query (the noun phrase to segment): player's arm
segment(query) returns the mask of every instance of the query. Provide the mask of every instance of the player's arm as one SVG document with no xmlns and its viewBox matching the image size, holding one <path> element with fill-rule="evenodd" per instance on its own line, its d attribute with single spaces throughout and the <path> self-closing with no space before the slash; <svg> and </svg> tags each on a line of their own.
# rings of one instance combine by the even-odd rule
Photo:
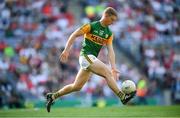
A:
<svg viewBox="0 0 180 118">
<path fill-rule="evenodd" d="M 87 25 L 84 25 L 73 32 L 68 39 L 67 43 L 66 44 L 65 48 L 60 56 L 60 60 L 63 62 L 66 62 L 68 58 L 70 50 L 73 44 L 77 38 L 78 37 L 83 35 L 89 32 L 90 30 L 90 24 L 85 24 Z"/>
<path fill-rule="evenodd" d="M 115 55 L 112 43 L 113 38 L 113 34 L 108 41 L 107 45 L 108 51 L 108 56 L 111 66 L 113 75 L 116 80 L 118 79 L 117 74 L 118 73 L 120 72 L 116 69 L 115 59 Z"/>
</svg>

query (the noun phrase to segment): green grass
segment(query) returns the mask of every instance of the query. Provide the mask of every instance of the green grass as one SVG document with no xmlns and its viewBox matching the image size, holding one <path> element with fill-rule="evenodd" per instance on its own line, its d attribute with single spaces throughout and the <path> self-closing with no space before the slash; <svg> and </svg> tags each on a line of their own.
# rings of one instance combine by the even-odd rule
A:
<svg viewBox="0 0 180 118">
<path fill-rule="evenodd" d="M 52 108 L 50 113 L 48 113 L 47 114 L 46 109 L 20 109 L 4 110 L 0 110 L 0 118 L 10 118 L 14 117 L 19 118 L 115 118 L 113 117 L 120 118 L 124 118 L 129 117 L 134 118 L 132 117 L 141 118 L 160 118 L 164 117 L 175 118 L 180 118 L 180 106 L 126 106 L 124 107 L 114 107 L 96 108 L 97 107 L 89 108 L 74 108 L 76 107 L 70 108 Z"/>
</svg>

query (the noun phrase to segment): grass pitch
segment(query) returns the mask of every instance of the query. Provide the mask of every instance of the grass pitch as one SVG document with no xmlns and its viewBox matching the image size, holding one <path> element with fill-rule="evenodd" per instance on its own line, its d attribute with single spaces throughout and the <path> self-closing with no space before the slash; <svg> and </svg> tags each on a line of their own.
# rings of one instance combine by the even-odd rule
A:
<svg viewBox="0 0 180 118">
<path fill-rule="evenodd" d="M 126 106 L 122 107 L 114 107 L 96 108 L 97 107 L 89 108 L 74 108 L 76 107 L 70 108 L 52 108 L 50 113 L 47 113 L 45 108 L 43 109 L 20 109 L 4 110 L 0 110 L 0 118 L 14 118 L 12 117 L 21 118 L 125 118 L 129 117 L 134 118 L 132 117 L 139 118 L 160 118 L 164 117 L 175 118 L 180 118 L 180 106 Z"/>
</svg>

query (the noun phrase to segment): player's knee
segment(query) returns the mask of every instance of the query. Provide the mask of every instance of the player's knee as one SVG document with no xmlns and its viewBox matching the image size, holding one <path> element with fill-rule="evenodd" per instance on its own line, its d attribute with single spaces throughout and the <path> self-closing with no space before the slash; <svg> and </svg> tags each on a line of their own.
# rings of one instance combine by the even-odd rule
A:
<svg viewBox="0 0 180 118">
<path fill-rule="evenodd" d="M 107 79 L 112 77 L 113 76 L 111 72 L 112 71 L 106 70 L 105 72 L 105 76 Z"/>
</svg>

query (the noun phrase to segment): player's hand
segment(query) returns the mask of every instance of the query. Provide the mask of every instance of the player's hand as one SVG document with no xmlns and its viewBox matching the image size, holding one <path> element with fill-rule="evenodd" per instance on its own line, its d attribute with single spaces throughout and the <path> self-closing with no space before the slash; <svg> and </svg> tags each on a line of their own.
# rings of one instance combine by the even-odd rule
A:
<svg viewBox="0 0 180 118">
<path fill-rule="evenodd" d="M 66 63 L 68 59 L 69 55 L 69 51 L 65 50 L 63 50 L 63 51 L 59 57 L 60 61 L 64 63 Z"/>
<path fill-rule="evenodd" d="M 115 80 L 117 81 L 119 79 L 120 73 L 117 69 L 112 69 L 112 73 Z"/>
</svg>

